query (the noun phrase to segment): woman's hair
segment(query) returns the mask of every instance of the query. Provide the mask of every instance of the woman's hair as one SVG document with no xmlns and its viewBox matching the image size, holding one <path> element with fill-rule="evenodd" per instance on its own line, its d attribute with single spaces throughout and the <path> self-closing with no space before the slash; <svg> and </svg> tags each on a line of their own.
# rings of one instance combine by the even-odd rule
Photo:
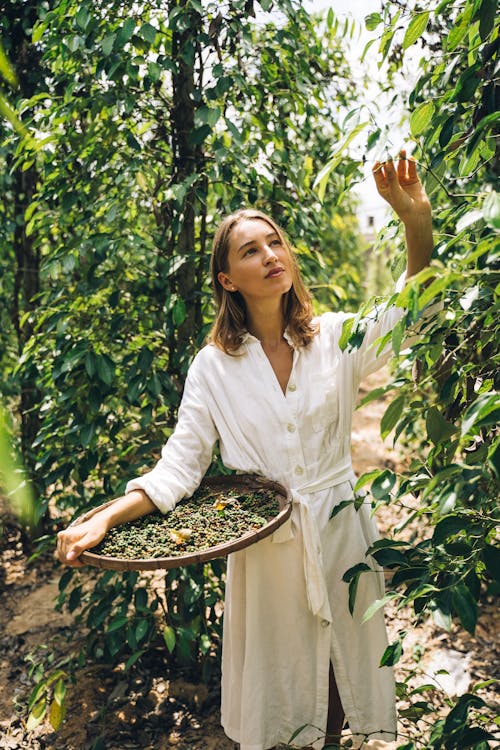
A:
<svg viewBox="0 0 500 750">
<path fill-rule="evenodd" d="M 221 284 L 218 278 L 220 272 L 228 273 L 228 258 L 230 238 L 232 230 L 241 220 L 263 220 L 276 232 L 289 255 L 292 278 L 292 285 L 289 291 L 283 295 L 282 301 L 285 326 L 295 345 L 306 346 L 312 341 L 318 329 L 313 323 L 313 314 L 311 297 L 302 280 L 296 258 L 282 230 L 272 219 L 260 211 L 251 209 L 241 209 L 223 219 L 216 232 L 213 243 L 211 261 L 211 272 L 214 294 L 218 309 L 216 319 L 209 336 L 209 341 L 227 353 L 232 355 L 241 347 L 246 331 L 246 309 L 244 299 L 239 292 L 228 292 Z"/>
</svg>

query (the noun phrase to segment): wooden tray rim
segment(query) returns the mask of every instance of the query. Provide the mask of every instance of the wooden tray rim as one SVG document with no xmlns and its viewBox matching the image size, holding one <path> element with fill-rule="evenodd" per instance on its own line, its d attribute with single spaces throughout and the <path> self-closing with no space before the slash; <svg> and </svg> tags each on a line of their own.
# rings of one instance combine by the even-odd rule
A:
<svg viewBox="0 0 500 750">
<path fill-rule="evenodd" d="M 188 553 L 173 557 L 145 558 L 127 559 L 100 555 L 87 550 L 80 555 L 81 562 L 105 569 L 126 571 L 133 570 L 145 570 L 170 569 L 205 562 L 222 557 L 243 549 L 270 535 L 275 531 L 289 518 L 292 508 L 292 501 L 290 492 L 281 484 L 273 480 L 258 475 L 248 474 L 237 474 L 233 475 L 205 476 L 198 487 L 207 486 L 215 490 L 229 488 L 242 483 L 249 488 L 274 490 L 280 506 L 280 510 L 276 516 L 259 529 L 250 530 L 236 539 L 213 546 L 199 552 Z M 75 519 L 69 526 L 75 526 L 88 520 L 100 511 L 116 502 L 119 498 L 115 498 L 88 511 Z"/>
</svg>

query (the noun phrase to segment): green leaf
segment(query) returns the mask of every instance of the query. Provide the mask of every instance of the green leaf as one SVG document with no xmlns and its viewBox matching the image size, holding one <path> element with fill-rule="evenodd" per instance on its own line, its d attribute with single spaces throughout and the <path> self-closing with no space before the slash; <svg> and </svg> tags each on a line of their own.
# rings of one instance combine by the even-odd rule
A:
<svg viewBox="0 0 500 750">
<path fill-rule="evenodd" d="M 39 20 L 33 25 L 32 38 L 32 43 L 35 44 L 40 41 L 46 28 L 46 24 Z"/>
<path fill-rule="evenodd" d="M 384 470 L 380 469 L 377 469 L 370 471 L 363 474 L 359 477 L 355 485 L 354 490 L 356 492 L 360 490 L 360 489 L 376 479 L 376 478 L 382 474 Z"/>
<path fill-rule="evenodd" d="M 162 73 L 162 67 L 157 63 L 153 61 L 148 61 L 148 74 L 151 80 L 155 83 L 159 81 Z"/>
<path fill-rule="evenodd" d="M 413 111 L 410 117 L 410 128 L 412 135 L 417 136 L 421 135 L 424 132 L 431 122 L 434 116 L 435 110 L 435 106 L 433 102 L 429 101 L 421 104 Z"/>
<path fill-rule="evenodd" d="M 135 635 L 137 642 L 140 642 L 145 636 L 148 630 L 148 623 L 147 619 L 140 620 L 135 629 Z"/>
<path fill-rule="evenodd" d="M 132 654 L 127 661 L 125 665 L 125 671 L 128 671 L 142 656 L 145 652 L 145 649 L 141 649 Z"/>
<path fill-rule="evenodd" d="M 463 627 L 472 634 L 474 634 L 477 618 L 477 604 L 469 589 L 463 582 L 452 589 L 452 605 L 458 616 Z"/>
<path fill-rule="evenodd" d="M 53 730 L 57 732 L 60 728 L 62 724 L 64 718 L 65 712 L 65 706 L 64 701 L 61 705 L 57 700 L 53 700 L 50 706 L 49 713 L 49 722 Z"/>
<path fill-rule="evenodd" d="M 112 51 L 115 42 L 116 36 L 115 32 L 110 34 L 106 35 L 103 39 L 101 43 L 102 52 L 106 57 L 110 55 Z"/>
<path fill-rule="evenodd" d="M 403 414 L 403 409 L 405 404 L 406 398 L 405 394 L 401 394 L 393 401 L 391 403 L 386 410 L 382 418 L 380 427 L 382 439 L 386 438 L 395 426 Z"/>
<path fill-rule="evenodd" d="M 446 48 L 448 52 L 453 52 L 463 40 L 468 31 L 468 20 L 464 13 L 456 23 L 455 23 L 447 37 L 446 44 Z"/>
<path fill-rule="evenodd" d="M 483 426 L 490 424 L 496 424 L 500 416 L 500 394 L 489 392 L 480 395 L 468 408 L 464 414 L 462 425 L 462 436 L 469 434 L 474 429 L 475 434 Z"/>
<path fill-rule="evenodd" d="M 303 724 L 295 730 L 291 736 L 288 741 L 288 744 L 291 744 L 297 737 L 305 728 L 311 726 L 308 724 Z"/>
<path fill-rule="evenodd" d="M 420 38 L 426 29 L 428 24 L 430 13 L 428 10 L 417 14 L 412 19 L 406 30 L 403 42 L 403 49 L 406 50 Z"/>
<path fill-rule="evenodd" d="M 375 400 L 379 400 L 383 396 L 389 391 L 394 389 L 394 384 L 388 384 L 388 385 L 380 387 L 375 388 L 368 392 L 367 395 L 360 399 L 356 408 L 358 409 Z"/>
<path fill-rule="evenodd" d="M 83 426 L 80 432 L 80 437 L 81 445 L 85 448 L 89 446 L 93 439 L 95 434 L 96 427 L 95 423 L 91 423 Z"/>
<path fill-rule="evenodd" d="M 181 325 L 184 321 L 186 317 L 186 309 L 184 301 L 182 298 L 178 298 L 175 302 L 172 311 L 172 319 L 175 325 L 177 326 Z"/>
<path fill-rule="evenodd" d="M 366 571 L 374 572 L 366 563 L 359 563 L 347 570 L 341 579 L 345 582 L 349 582 L 349 610 L 351 615 L 353 615 L 358 584 L 360 575 Z"/>
<path fill-rule="evenodd" d="M 339 339 L 339 348 L 343 351 L 347 346 L 355 320 L 355 316 L 350 316 L 343 322 L 341 335 Z"/>
<path fill-rule="evenodd" d="M 117 45 L 122 48 L 131 38 L 135 28 L 135 21 L 133 17 L 128 17 L 125 21 L 122 27 L 118 30 L 116 38 Z"/>
<path fill-rule="evenodd" d="M 200 649 L 201 653 L 205 655 L 206 654 L 210 651 L 212 643 L 210 638 L 207 634 L 203 633 L 200 637 Z"/>
<path fill-rule="evenodd" d="M 87 27 L 91 17 L 85 5 L 81 5 L 75 16 L 76 23 L 84 32 Z"/>
<path fill-rule="evenodd" d="M 27 721 L 26 726 L 27 731 L 29 732 L 35 729 L 43 720 L 45 716 L 47 708 L 46 700 L 44 697 L 40 702 L 35 705 L 29 714 Z"/>
<path fill-rule="evenodd" d="M 387 469 L 382 471 L 374 480 L 371 486 L 371 492 L 376 499 L 383 499 L 389 496 L 396 482 L 396 475 L 391 471 Z"/>
<path fill-rule="evenodd" d="M 163 630 L 163 637 L 167 648 L 170 654 L 172 653 L 175 647 L 176 643 L 176 635 L 174 629 L 170 626 L 166 625 Z"/>
<path fill-rule="evenodd" d="M 433 620 L 437 627 L 443 628 L 446 632 L 451 632 L 452 622 L 451 615 L 449 612 L 445 612 L 437 606 L 436 608 L 432 610 L 432 614 Z"/>
<path fill-rule="evenodd" d="M 396 592 L 388 592 L 383 598 L 375 600 L 367 609 L 364 614 L 362 619 L 362 623 L 366 622 L 373 617 L 374 614 L 382 608 L 389 602 L 396 598 L 400 598 L 402 596 Z"/>
<path fill-rule="evenodd" d="M 319 200 L 323 202 L 329 177 L 333 170 L 338 167 L 345 155 L 345 151 L 358 134 L 369 125 L 372 124 L 368 121 L 360 123 L 351 130 L 341 143 L 341 144 L 334 152 L 331 158 L 327 163 L 320 171 L 314 181 L 313 185 L 313 189 L 317 190 Z"/>
<path fill-rule="evenodd" d="M 398 639 L 398 640 L 389 645 L 385 650 L 381 658 L 379 665 L 380 667 L 387 666 L 392 666 L 396 664 L 402 656 L 403 652 L 403 647 L 402 640 Z"/>
<path fill-rule="evenodd" d="M 483 217 L 487 225 L 500 232 L 500 193 L 493 191 L 488 194 L 483 203 L 482 212 Z"/>
<path fill-rule="evenodd" d="M 352 500 L 344 500 L 334 506 L 330 514 L 330 519 L 334 518 L 337 514 L 345 508 L 350 506 L 355 502 Z"/>
<path fill-rule="evenodd" d="M 119 616 L 110 621 L 110 622 L 107 628 L 106 627 L 106 632 L 109 633 L 113 632 L 122 628 L 129 622 L 127 616 Z"/>
<path fill-rule="evenodd" d="M 391 338 L 392 348 L 396 356 L 399 355 L 401 345 L 404 335 L 406 327 L 404 319 L 400 319 L 394 327 L 392 331 Z"/>
<path fill-rule="evenodd" d="M 493 579 L 493 580 L 500 581 L 500 549 L 492 545 L 486 544 L 482 552 L 483 559 L 488 573 Z"/>
<path fill-rule="evenodd" d="M 143 39 L 151 44 L 153 44 L 155 40 L 157 32 L 157 29 L 149 23 L 144 23 L 141 27 L 139 31 L 139 36 L 143 38 Z"/>
<path fill-rule="evenodd" d="M 54 699 L 61 705 L 63 704 L 66 694 L 66 686 L 64 681 L 61 677 L 57 682 L 54 688 Z"/>
<path fill-rule="evenodd" d="M 500 480 L 500 437 L 491 445 L 488 451 L 488 463 L 498 480 Z"/>
<path fill-rule="evenodd" d="M 198 145 L 202 144 L 211 133 L 212 129 L 210 125 L 206 124 L 200 127 L 195 129 L 190 132 L 189 137 L 189 142 L 193 145 Z"/>
<path fill-rule="evenodd" d="M 138 611 L 143 611 L 148 609 L 148 596 L 146 588 L 141 587 L 136 590 L 134 596 L 135 602 L 135 606 Z"/>
<path fill-rule="evenodd" d="M 370 14 L 365 17 L 365 26 L 367 30 L 372 31 L 376 29 L 383 21 L 382 17 L 379 13 L 375 12 Z"/>
<path fill-rule="evenodd" d="M 435 527 L 432 538 L 432 543 L 435 547 L 441 544 L 448 538 L 466 529 L 471 525 L 471 520 L 463 515 L 450 514 L 439 521 Z"/>
<path fill-rule="evenodd" d="M 97 373 L 102 382 L 110 386 L 114 378 L 115 372 L 115 366 L 113 362 L 110 357 L 104 354 L 98 354 L 97 357 Z"/>
<path fill-rule="evenodd" d="M 479 12 L 479 33 L 482 41 L 486 40 L 495 26 L 495 19 L 497 14 L 498 4 L 498 0 L 482 0 Z"/>
<path fill-rule="evenodd" d="M 454 425 L 446 420 L 437 407 L 432 407 L 427 411 L 426 420 L 427 437 L 436 445 L 443 441 L 447 441 L 453 435 L 458 432 L 458 428 Z"/>
</svg>

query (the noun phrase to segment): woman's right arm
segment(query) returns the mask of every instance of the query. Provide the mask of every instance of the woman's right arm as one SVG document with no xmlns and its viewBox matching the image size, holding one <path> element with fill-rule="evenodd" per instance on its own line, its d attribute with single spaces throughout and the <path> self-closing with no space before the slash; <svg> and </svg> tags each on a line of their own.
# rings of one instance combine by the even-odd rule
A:
<svg viewBox="0 0 500 750">
<path fill-rule="evenodd" d="M 133 490 L 93 515 L 90 519 L 76 526 L 67 528 L 57 534 L 57 558 L 63 563 L 72 567 L 82 567 L 83 563 L 78 558 L 82 552 L 95 546 L 100 542 L 108 530 L 114 526 L 136 519 L 157 510 L 155 505 L 143 490 Z"/>
<path fill-rule="evenodd" d="M 192 496 L 211 462 L 214 445 L 218 437 L 207 402 L 207 388 L 199 370 L 209 371 L 209 361 L 198 362 L 198 356 L 188 372 L 175 430 L 163 448 L 161 457 L 154 468 L 142 476 L 128 482 L 125 495 L 98 512 L 82 524 L 58 533 L 57 554 L 60 561 L 73 567 L 81 567 L 82 563 L 77 559 L 82 552 L 97 545 L 111 527 L 133 520 L 157 510 L 166 513 L 172 510 L 180 498 Z"/>
</svg>

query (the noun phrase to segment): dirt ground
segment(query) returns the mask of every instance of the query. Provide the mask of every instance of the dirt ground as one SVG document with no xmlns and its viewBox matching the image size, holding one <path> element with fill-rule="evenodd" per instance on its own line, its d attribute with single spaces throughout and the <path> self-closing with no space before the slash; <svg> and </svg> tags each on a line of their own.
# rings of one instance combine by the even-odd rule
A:
<svg viewBox="0 0 500 750">
<path fill-rule="evenodd" d="M 76 635 L 72 616 L 54 611 L 60 568 L 49 554 L 28 565 L 19 531 L 14 521 L 4 513 L 0 566 L 0 748 L 7 750 L 137 750 L 233 750 L 234 745 L 224 734 L 219 724 L 219 684 L 206 685 L 190 681 L 189 674 L 172 673 L 167 662 L 164 649 L 147 653 L 129 672 L 103 665 L 92 665 L 78 670 L 75 684 L 68 687 L 66 717 L 59 732 L 53 732 L 47 721 L 27 733 L 25 705 L 33 685 L 29 676 L 30 658 L 41 659 L 48 645 L 61 658 L 75 648 Z M 471 685 L 492 677 L 492 669 L 500 663 L 498 651 L 498 621 L 494 602 L 485 602 L 475 637 L 454 628 L 450 634 L 429 623 L 415 628 L 410 613 L 386 608 L 390 642 L 395 640 L 399 631 L 406 630 L 405 653 L 397 668 L 397 680 L 403 680 L 409 670 L 415 670 L 414 684 L 433 682 L 439 686 L 441 699 L 466 692 Z M 353 432 L 353 464 L 357 473 L 380 467 L 398 468 L 401 454 L 380 440 L 378 424 L 386 406 L 381 399 L 355 413 Z M 390 532 L 403 519 L 398 509 L 388 507 L 379 512 L 378 521 L 382 534 Z M 374 374 L 363 386 L 365 391 L 382 384 L 388 373 Z M 489 704 L 496 702 L 492 685 L 479 693 Z M 409 526 L 406 534 L 419 534 L 419 529 Z M 435 674 L 445 668 L 450 675 Z"/>
</svg>

